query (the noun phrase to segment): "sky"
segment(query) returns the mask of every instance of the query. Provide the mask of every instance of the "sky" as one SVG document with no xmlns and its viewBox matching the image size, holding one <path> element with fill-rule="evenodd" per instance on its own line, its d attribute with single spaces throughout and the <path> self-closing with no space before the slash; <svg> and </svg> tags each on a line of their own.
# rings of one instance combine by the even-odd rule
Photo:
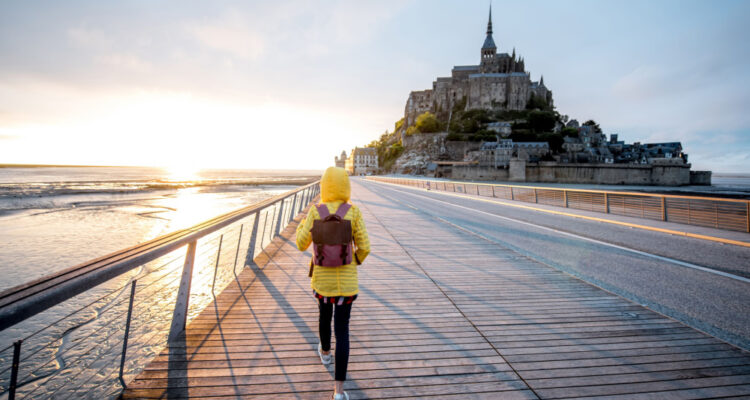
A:
<svg viewBox="0 0 750 400">
<path fill-rule="evenodd" d="M 477 64 L 486 29 L 489 0 L 268 1 L 66 1 L 8 0 L 0 2 L 0 163 L 166 166 L 181 168 L 322 169 L 332 164 L 335 155 L 373 141 L 402 117 L 409 91 L 428 89 L 437 76 L 450 76 L 451 66 Z M 500 53 L 515 51 L 524 58 L 533 81 L 543 75 L 559 112 L 581 121 L 596 119 L 606 134 L 616 133 L 627 142 L 681 141 L 694 169 L 750 173 L 750 1 L 555 0 L 493 1 L 494 39 Z"/>
</svg>

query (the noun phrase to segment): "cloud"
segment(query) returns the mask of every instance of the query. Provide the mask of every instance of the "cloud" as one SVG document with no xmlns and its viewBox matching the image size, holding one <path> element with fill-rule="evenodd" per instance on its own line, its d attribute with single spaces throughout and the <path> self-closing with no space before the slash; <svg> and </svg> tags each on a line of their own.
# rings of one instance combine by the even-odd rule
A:
<svg viewBox="0 0 750 400">
<path fill-rule="evenodd" d="M 234 11 L 227 15 L 209 22 L 186 25 L 185 28 L 190 35 L 200 43 L 212 49 L 227 53 L 244 60 L 254 60 L 261 56 L 264 52 L 266 47 L 266 42 L 262 33 L 257 32 L 249 27 L 254 26 L 253 21 L 238 12 Z"/>
<path fill-rule="evenodd" d="M 107 37 L 104 31 L 95 29 L 80 27 L 72 27 L 67 30 L 67 36 L 71 44 L 75 46 L 92 49 L 102 49 L 111 48 L 113 44 L 113 41 Z"/>
<path fill-rule="evenodd" d="M 153 64 L 134 54 L 120 53 L 109 53 L 95 56 L 94 59 L 96 63 L 105 67 L 112 68 L 116 70 L 143 73 L 151 72 L 154 71 Z"/>
</svg>

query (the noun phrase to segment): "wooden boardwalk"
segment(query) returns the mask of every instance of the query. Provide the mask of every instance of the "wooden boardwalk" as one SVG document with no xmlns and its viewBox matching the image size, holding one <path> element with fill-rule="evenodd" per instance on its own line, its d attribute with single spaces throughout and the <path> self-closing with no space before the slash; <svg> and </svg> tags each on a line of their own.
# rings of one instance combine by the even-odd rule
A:
<svg viewBox="0 0 750 400">
<path fill-rule="evenodd" d="M 345 386 L 352 399 L 403 398 L 481 399 L 549 398 L 672 399 L 729 397 L 750 399 L 750 355 L 682 324 L 504 248 L 398 205 L 353 181 L 353 201 L 362 208 L 374 251 L 360 269 L 360 296 L 352 310 L 349 379 Z M 239 282 L 228 287 L 188 327 L 186 344 L 166 348 L 129 386 L 124 398 L 193 398 L 328 399 L 332 391 L 333 367 L 325 368 L 317 358 L 317 306 L 311 294 L 306 266 L 311 253 L 301 253 L 294 248 L 294 223 L 239 276 Z"/>
</svg>

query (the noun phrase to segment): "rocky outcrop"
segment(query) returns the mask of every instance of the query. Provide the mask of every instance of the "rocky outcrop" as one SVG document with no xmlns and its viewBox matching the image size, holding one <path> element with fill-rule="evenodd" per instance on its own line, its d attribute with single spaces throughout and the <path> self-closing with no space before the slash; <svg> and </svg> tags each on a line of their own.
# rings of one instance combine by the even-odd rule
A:
<svg viewBox="0 0 750 400">
<path fill-rule="evenodd" d="M 427 171 L 427 167 L 431 161 L 441 159 L 449 159 L 445 144 L 445 139 L 448 134 L 447 132 L 440 132 L 436 133 L 418 133 L 402 136 L 402 143 L 404 147 L 404 152 L 394 164 L 395 173 L 408 174 L 423 174 Z"/>
<path fill-rule="evenodd" d="M 448 132 L 439 132 L 437 133 L 417 133 L 410 135 L 402 135 L 401 138 L 405 151 L 394 164 L 394 172 L 404 174 L 424 174 L 427 170 L 427 166 L 434 161 L 464 161 L 481 147 L 481 142 L 457 141 L 447 141 Z"/>
</svg>

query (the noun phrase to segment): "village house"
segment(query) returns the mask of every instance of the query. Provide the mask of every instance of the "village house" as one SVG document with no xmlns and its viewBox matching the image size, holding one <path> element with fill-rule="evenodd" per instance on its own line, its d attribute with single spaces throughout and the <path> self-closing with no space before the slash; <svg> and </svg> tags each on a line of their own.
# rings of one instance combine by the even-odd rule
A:
<svg viewBox="0 0 750 400">
<path fill-rule="evenodd" d="M 376 148 L 368 147 L 363 148 L 357 147 L 351 151 L 351 152 L 345 163 L 345 168 L 350 175 L 371 175 L 378 172 L 378 157 Z"/>
</svg>

